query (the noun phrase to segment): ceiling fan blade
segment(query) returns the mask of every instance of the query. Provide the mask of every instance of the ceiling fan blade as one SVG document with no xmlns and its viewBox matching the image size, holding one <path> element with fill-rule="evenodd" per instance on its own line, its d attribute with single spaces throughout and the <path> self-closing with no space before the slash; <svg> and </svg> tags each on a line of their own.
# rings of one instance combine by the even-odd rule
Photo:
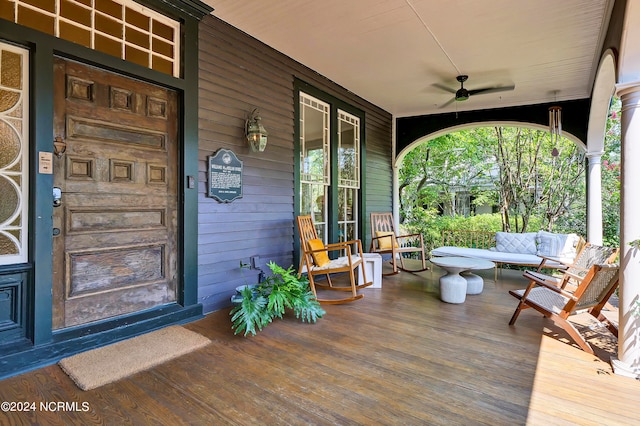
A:
<svg viewBox="0 0 640 426">
<path fill-rule="evenodd" d="M 440 89 L 449 93 L 455 94 L 456 90 L 457 89 L 453 89 L 443 84 L 435 83 L 430 86 Z"/>
<path fill-rule="evenodd" d="M 453 98 L 451 99 L 445 103 L 439 106 L 439 108 L 443 108 L 449 105 L 455 101 L 455 99 Z"/>
<path fill-rule="evenodd" d="M 486 94 L 500 92 L 506 91 L 510 91 L 515 89 L 515 85 L 510 86 L 496 87 L 468 90 L 470 96 L 477 94 Z"/>
</svg>

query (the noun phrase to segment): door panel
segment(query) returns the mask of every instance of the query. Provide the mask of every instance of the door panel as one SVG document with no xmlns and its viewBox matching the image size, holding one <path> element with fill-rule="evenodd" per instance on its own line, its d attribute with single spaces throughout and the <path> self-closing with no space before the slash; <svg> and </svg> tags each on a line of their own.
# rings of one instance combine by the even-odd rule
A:
<svg viewBox="0 0 640 426">
<path fill-rule="evenodd" d="M 55 136 L 62 136 L 66 144 L 66 151 L 54 161 L 54 185 L 62 190 L 62 206 L 54 208 L 53 224 L 60 232 L 54 239 L 53 322 L 56 329 L 84 324 L 163 305 L 177 300 L 177 116 L 177 94 L 170 90 L 75 62 L 56 57 L 54 75 L 55 80 L 54 111 Z"/>
</svg>

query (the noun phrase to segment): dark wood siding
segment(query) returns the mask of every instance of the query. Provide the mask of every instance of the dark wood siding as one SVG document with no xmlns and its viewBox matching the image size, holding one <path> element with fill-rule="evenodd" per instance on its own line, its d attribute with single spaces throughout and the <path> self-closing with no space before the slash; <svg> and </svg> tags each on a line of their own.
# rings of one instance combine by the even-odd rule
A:
<svg viewBox="0 0 640 426">
<path fill-rule="evenodd" d="M 248 263 L 251 257 L 258 256 L 258 266 L 267 270 L 266 263 L 274 261 L 286 267 L 293 263 L 294 209 L 294 78 L 298 78 L 365 111 L 367 210 L 391 210 L 391 115 L 361 99 L 309 69 L 211 15 L 200 23 L 199 49 L 200 53 L 199 119 L 198 232 L 199 236 L 198 251 L 199 299 L 206 312 L 227 306 L 236 286 L 257 281 L 258 272 L 240 268 L 240 261 Z M 225 205 L 205 196 L 207 184 L 207 157 L 221 148 L 231 149 L 244 163 L 243 198 Z M 251 153 L 244 138 L 245 120 L 254 107 L 259 109 L 263 124 L 269 133 L 267 149 L 262 153 Z"/>
<path fill-rule="evenodd" d="M 392 174 L 391 165 L 393 157 L 391 142 L 392 134 L 390 118 L 367 113 L 366 128 L 366 189 L 366 202 L 365 209 L 366 221 L 362 236 L 364 249 L 368 250 L 371 239 L 370 235 L 369 216 L 371 212 L 377 212 L 392 211 Z"/>
</svg>

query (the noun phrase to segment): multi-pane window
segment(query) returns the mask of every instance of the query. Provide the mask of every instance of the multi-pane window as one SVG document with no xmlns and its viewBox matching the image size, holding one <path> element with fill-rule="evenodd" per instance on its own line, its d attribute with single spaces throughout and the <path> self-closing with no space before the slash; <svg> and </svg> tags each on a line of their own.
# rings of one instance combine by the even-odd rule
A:
<svg viewBox="0 0 640 426">
<path fill-rule="evenodd" d="M 354 115 L 300 91 L 299 129 L 300 139 L 300 214 L 312 216 L 319 235 L 325 242 L 346 241 L 358 238 L 358 207 L 360 184 L 360 138 L 361 130 L 360 118 Z M 335 123 L 336 128 L 331 130 L 331 123 Z"/>
<path fill-rule="evenodd" d="M 360 172 L 359 168 L 360 160 L 360 123 L 359 118 L 338 109 L 338 178 L 338 215 L 339 237 L 344 241 L 357 239 L 358 231 L 357 227 L 358 209 L 358 191 L 360 187 Z"/>
<path fill-rule="evenodd" d="M 301 198 L 300 213 L 304 215 L 312 215 L 318 234 L 323 240 L 327 242 L 328 232 L 327 222 L 328 218 L 328 188 L 330 184 L 330 156 L 329 133 L 330 129 L 329 104 L 323 102 L 305 94 L 300 93 L 300 172 L 301 180 L 300 184 Z"/>
<path fill-rule="evenodd" d="M 37 30 L 120 58 L 174 76 L 179 76 L 180 66 L 179 59 L 180 23 L 164 16 L 131 0 L 3 0 L 0 17 Z"/>
<path fill-rule="evenodd" d="M 0 265 L 26 262 L 28 258 L 27 254 L 28 180 L 28 68 L 28 51 L 11 45 L 0 43 Z"/>
</svg>

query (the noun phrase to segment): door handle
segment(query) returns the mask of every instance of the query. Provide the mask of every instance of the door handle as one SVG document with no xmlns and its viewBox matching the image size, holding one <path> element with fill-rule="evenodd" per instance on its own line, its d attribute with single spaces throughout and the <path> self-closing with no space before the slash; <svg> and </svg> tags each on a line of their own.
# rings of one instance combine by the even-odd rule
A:
<svg viewBox="0 0 640 426">
<path fill-rule="evenodd" d="M 57 187 L 53 187 L 53 206 L 55 207 L 59 207 L 61 204 L 61 196 L 62 198 L 61 188 Z"/>
</svg>

